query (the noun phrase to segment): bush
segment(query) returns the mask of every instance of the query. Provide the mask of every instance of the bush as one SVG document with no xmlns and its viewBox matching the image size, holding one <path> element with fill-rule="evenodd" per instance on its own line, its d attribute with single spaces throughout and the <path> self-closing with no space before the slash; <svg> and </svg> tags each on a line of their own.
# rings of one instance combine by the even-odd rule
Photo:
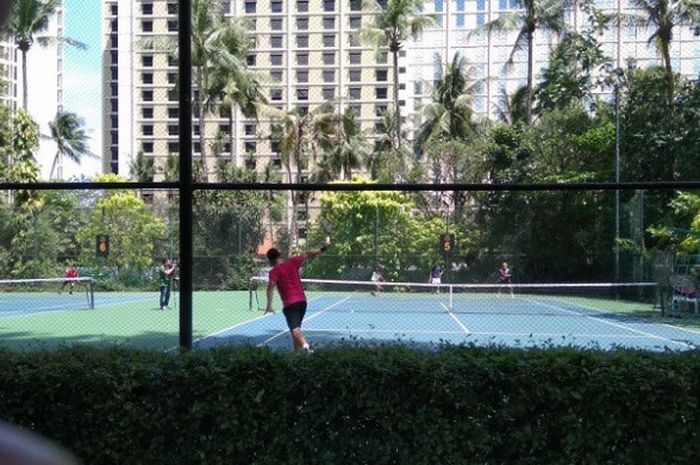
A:
<svg viewBox="0 0 700 465">
<path fill-rule="evenodd" d="M 102 350 L 78 348 L 50 352 L 22 353 L 0 352 L 0 419 L 26 426 L 57 440 L 75 452 L 86 465 L 133 464 L 454 464 L 565 465 L 576 464 L 695 464 L 700 453 L 699 428 L 700 354 L 656 354 L 623 351 L 606 353 L 562 349 L 521 351 L 501 349 L 451 348 L 430 352 L 398 347 L 367 349 L 326 349 L 307 357 L 255 349 L 199 351 L 177 355 L 115 349 Z"/>
</svg>

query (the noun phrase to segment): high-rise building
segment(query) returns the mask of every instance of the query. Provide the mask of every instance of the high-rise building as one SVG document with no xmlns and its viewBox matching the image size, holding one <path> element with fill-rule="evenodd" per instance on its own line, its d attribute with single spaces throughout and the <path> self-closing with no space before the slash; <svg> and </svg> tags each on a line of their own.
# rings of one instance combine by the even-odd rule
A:
<svg viewBox="0 0 700 465">
<path fill-rule="evenodd" d="M 341 111 L 353 107 L 370 139 L 379 128 L 381 115 L 392 105 L 393 68 L 390 57 L 360 40 L 359 30 L 374 20 L 366 0 L 232 0 L 224 3 L 226 17 L 247 19 L 255 46 L 247 58 L 247 66 L 268 76 L 265 91 L 271 105 L 286 112 L 296 108 L 307 111 L 324 102 L 332 102 Z M 167 155 L 179 153 L 178 134 L 177 62 L 175 52 L 165 53 L 161 44 L 169 38 L 173 44 L 177 36 L 177 2 L 173 0 L 103 0 L 104 90 L 103 164 L 105 171 L 128 175 L 131 162 L 140 151 L 156 166 L 155 177 L 160 178 Z M 506 66 L 518 32 L 495 32 L 487 35 L 470 33 L 503 14 L 518 11 L 519 3 L 515 0 L 425 0 L 423 14 L 435 16 L 436 22 L 417 39 L 404 44 L 399 61 L 399 101 L 409 134 L 420 122 L 420 108 L 431 99 L 431 88 L 436 76 L 436 63 L 445 66 L 457 52 L 465 57 L 476 84 L 473 106 L 476 115 L 494 118 L 505 105 L 505 96 L 525 84 L 527 72 L 527 52 L 522 50 L 514 55 L 512 66 Z M 230 123 L 228 114 L 215 106 L 205 119 L 205 138 L 207 146 L 220 134 L 225 134 L 221 157 L 235 164 L 262 167 L 269 162 L 281 167 L 279 147 L 270 140 L 270 121 L 246 118 L 237 110 Z M 631 58 L 641 68 L 660 61 L 657 51 L 648 41 L 650 32 L 643 28 L 623 26 L 618 28 L 613 24 L 599 39 L 614 66 L 625 67 Z M 697 76 L 700 71 L 700 42 L 697 29 L 679 25 L 675 30 L 671 53 L 675 69 L 688 76 Z M 550 54 L 558 38 L 543 29 L 535 32 L 534 62 L 535 82 L 547 65 Z M 581 30 L 587 26 L 587 15 L 570 7 L 563 13 L 569 28 Z M 631 13 L 627 0 L 597 0 L 597 7 L 609 13 Z M 195 160 L 201 152 L 199 121 L 195 119 L 193 126 Z"/>
<path fill-rule="evenodd" d="M 360 42 L 359 30 L 370 18 L 357 0 L 306 0 L 292 1 L 270 0 L 238 0 L 225 3 L 228 18 L 242 18 L 248 22 L 255 46 L 247 57 L 248 67 L 270 77 L 264 85 L 269 104 L 285 112 L 299 107 L 303 112 L 330 100 L 341 111 L 352 106 L 366 130 L 371 130 L 390 102 L 392 76 L 386 53 L 376 53 L 374 48 Z M 158 49 L 164 37 L 177 38 L 177 3 L 173 1 L 122 1 L 106 0 L 104 4 L 104 129 L 104 171 L 128 175 L 130 160 L 141 151 L 157 167 L 162 166 L 167 155 L 179 153 L 178 140 L 177 62 L 175 56 Z M 219 132 L 227 135 L 233 130 L 233 147 L 226 141 L 221 156 L 235 164 L 261 167 L 270 162 L 281 167 L 279 148 L 270 139 L 270 123 L 263 117 L 258 120 L 246 118 L 237 110 L 230 124 L 228 115 L 215 109 L 206 116 L 205 138 L 211 142 Z M 196 119 L 193 126 L 195 159 L 200 153 L 199 125 Z"/>
</svg>

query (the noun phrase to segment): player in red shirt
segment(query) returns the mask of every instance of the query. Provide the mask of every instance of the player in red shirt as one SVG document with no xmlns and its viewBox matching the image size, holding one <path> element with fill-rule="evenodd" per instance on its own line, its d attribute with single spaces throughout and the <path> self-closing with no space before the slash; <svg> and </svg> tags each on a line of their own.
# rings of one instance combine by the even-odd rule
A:
<svg viewBox="0 0 700 465">
<path fill-rule="evenodd" d="M 295 256 L 286 260 L 282 259 L 279 250 L 272 248 L 267 252 L 267 257 L 272 267 L 269 273 L 269 282 L 267 290 L 267 304 L 266 313 L 273 313 L 272 303 L 274 289 L 277 288 L 283 303 L 283 312 L 292 336 L 295 352 L 302 349 L 308 352 L 313 352 L 301 331 L 301 326 L 306 310 L 307 302 L 300 276 L 300 267 L 306 259 L 313 258 L 321 254 L 330 247 L 329 241 L 319 249 L 309 251 L 304 255 Z"/>
<path fill-rule="evenodd" d="M 69 294 L 72 294 L 75 284 L 74 278 L 78 278 L 78 272 L 76 266 L 70 266 L 65 270 L 64 277 L 67 278 L 63 283 L 59 292 L 63 291 L 66 285 L 69 285 Z"/>
</svg>

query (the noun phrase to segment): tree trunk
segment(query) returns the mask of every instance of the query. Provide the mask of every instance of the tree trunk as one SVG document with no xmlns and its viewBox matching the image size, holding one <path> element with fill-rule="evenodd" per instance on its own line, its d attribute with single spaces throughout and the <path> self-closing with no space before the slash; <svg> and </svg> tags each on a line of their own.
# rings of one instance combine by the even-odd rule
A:
<svg viewBox="0 0 700 465">
<path fill-rule="evenodd" d="M 21 46 L 20 48 L 22 55 L 22 69 L 23 91 L 23 101 L 22 106 L 25 111 L 28 111 L 28 86 L 27 63 L 27 52 L 28 50 Z"/>
<path fill-rule="evenodd" d="M 663 40 L 661 48 L 665 68 L 667 83 L 667 102 L 670 108 L 673 112 L 674 88 L 674 81 L 673 72 L 669 48 L 671 43 Z"/>
<path fill-rule="evenodd" d="M 393 95 L 395 110 L 395 116 L 396 120 L 395 125 L 396 132 L 395 136 L 396 138 L 395 145 L 391 144 L 400 151 L 401 147 L 401 117 L 399 99 L 399 77 L 398 54 L 398 47 L 392 47 L 393 63 L 394 72 L 393 73 Z"/>
<path fill-rule="evenodd" d="M 203 102 L 204 95 L 203 92 L 203 68 L 199 67 L 197 71 L 197 106 L 199 113 L 198 117 L 199 129 L 199 139 L 202 169 L 202 180 L 206 182 L 208 179 L 208 169 L 206 157 L 205 140 L 205 124 Z"/>
<path fill-rule="evenodd" d="M 534 57 L 533 42 L 533 32 L 531 31 L 527 33 L 528 52 L 527 87 L 526 105 L 527 105 L 526 119 L 526 123 L 530 125 L 532 118 L 532 103 L 533 81 L 533 61 Z"/>
<path fill-rule="evenodd" d="M 233 132 L 234 108 L 233 104 L 231 104 L 229 112 L 229 138 L 230 152 L 231 156 L 234 166 L 239 167 L 239 160 L 238 151 L 234 147 L 234 136 Z"/>
</svg>

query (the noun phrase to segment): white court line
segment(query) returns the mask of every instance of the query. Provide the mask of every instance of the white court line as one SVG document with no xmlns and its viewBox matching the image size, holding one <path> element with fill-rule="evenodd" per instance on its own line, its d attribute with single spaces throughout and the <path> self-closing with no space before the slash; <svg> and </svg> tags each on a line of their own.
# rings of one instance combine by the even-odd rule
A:
<svg viewBox="0 0 700 465">
<path fill-rule="evenodd" d="M 471 332 L 468 336 L 498 336 L 521 337 L 548 337 L 561 338 L 562 336 L 587 338 L 591 337 L 600 338 L 643 339 L 647 339 L 649 336 L 641 335 L 597 334 L 585 333 L 570 333 L 566 334 L 558 333 L 533 333 L 501 332 Z M 403 330 L 399 331 L 394 329 L 356 329 L 318 328 L 306 329 L 305 332 L 310 333 L 319 332 L 342 333 L 356 332 L 357 333 L 374 333 L 378 334 L 382 333 L 391 334 L 401 333 L 408 334 L 464 334 L 460 331 L 421 330 Z"/>
<path fill-rule="evenodd" d="M 339 305 L 347 300 L 351 298 L 351 296 L 347 296 L 341 300 L 315 313 L 304 321 L 309 321 L 318 316 Z M 290 330 L 284 330 L 277 334 L 258 344 L 257 347 L 261 347 L 265 345 L 278 337 L 288 333 Z"/>
<path fill-rule="evenodd" d="M 466 334 L 470 334 L 471 332 L 470 331 L 457 317 L 444 303 L 440 302 L 440 305 L 447 311 L 449 315 L 456 323 Z"/>
<path fill-rule="evenodd" d="M 579 316 L 601 323 L 628 331 L 637 333 L 653 339 L 659 339 L 670 343 L 684 346 L 690 349 L 696 349 L 695 345 L 670 339 L 652 334 L 623 325 L 608 321 L 601 318 L 591 316 L 578 312 L 553 305 L 547 304 L 535 300 L 527 299 L 523 299 L 525 300 L 539 305 L 557 310 L 562 312 Z"/>
</svg>

